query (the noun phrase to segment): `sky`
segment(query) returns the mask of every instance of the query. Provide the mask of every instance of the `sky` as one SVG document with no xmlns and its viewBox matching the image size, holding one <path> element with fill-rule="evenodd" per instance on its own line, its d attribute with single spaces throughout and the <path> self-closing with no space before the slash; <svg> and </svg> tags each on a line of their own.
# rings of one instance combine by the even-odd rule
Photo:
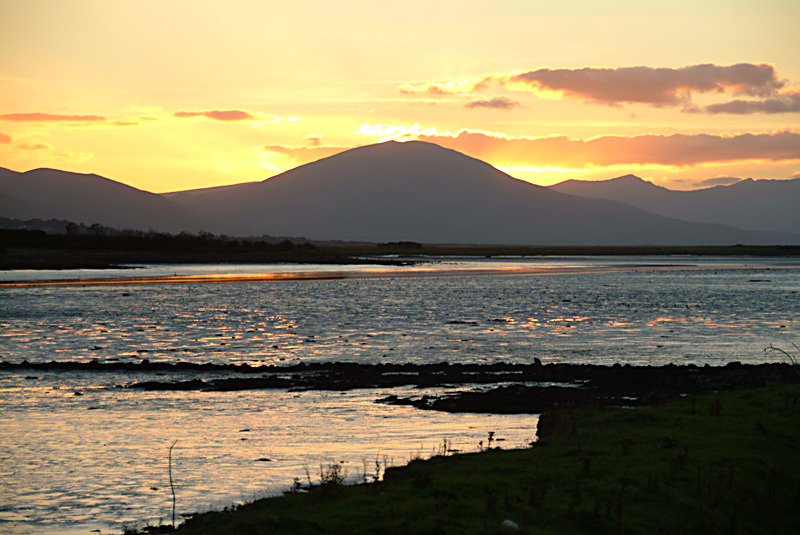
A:
<svg viewBox="0 0 800 535">
<path fill-rule="evenodd" d="M 393 139 L 431 141 L 487 162 L 517 178 L 545 186 L 569 179 L 602 180 L 630 173 L 672 189 L 693 189 L 731 182 L 738 178 L 789 179 L 800 175 L 800 2 L 793 0 L 585 1 L 459 0 L 451 1 L 253 0 L 5 0 L 0 3 L 0 165 L 18 172 L 43 167 L 101 175 L 138 188 L 159 193 L 260 180 L 350 148 Z"/>
</svg>

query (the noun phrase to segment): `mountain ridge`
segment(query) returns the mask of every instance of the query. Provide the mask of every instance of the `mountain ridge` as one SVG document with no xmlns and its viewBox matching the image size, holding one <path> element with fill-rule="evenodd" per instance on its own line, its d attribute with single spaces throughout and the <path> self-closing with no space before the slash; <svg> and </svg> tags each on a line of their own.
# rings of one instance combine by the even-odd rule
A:
<svg viewBox="0 0 800 535">
<path fill-rule="evenodd" d="M 170 198 L 199 213 L 209 214 L 254 233 L 268 232 L 273 235 L 299 235 L 322 240 L 385 241 L 407 240 L 431 243 L 531 244 L 536 245 L 568 244 L 583 245 L 697 244 L 754 242 L 763 243 L 786 239 L 793 243 L 799 236 L 772 237 L 745 233 L 720 225 L 697 226 L 651 214 L 615 202 L 571 196 L 509 176 L 485 162 L 434 144 L 416 141 L 402 143 L 394 141 L 356 148 L 300 166 L 260 182 L 203 193 L 173 194 Z"/>
<path fill-rule="evenodd" d="M 93 173 L 76 173 L 48 168 L 38 168 L 25 172 L 17 172 L 5 169 L 0 174 L 0 215 L 14 219 L 63 219 L 91 225 L 95 223 L 120 229 L 147 230 L 151 229 L 175 233 L 183 231 L 195 232 L 212 228 L 223 228 L 220 224 L 206 219 L 163 197 Z"/>
<path fill-rule="evenodd" d="M 670 190 L 632 175 L 600 181 L 568 180 L 549 187 L 555 191 L 591 198 L 613 200 L 666 217 L 701 223 L 721 223 L 749 230 L 800 233 L 800 178 L 787 180 L 754 180 L 750 178 L 728 185 L 716 185 L 689 191 Z"/>
<path fill-rule="evenodd" d="M 514 178 L 478 159 L 424 141 L 390 142 L 354 148 L 298 167 L 261 181 L 157 195 L 100 176 L 40 168 L 23 174 L 8 170 L 0 171 L 0 216 L 22 219 L 66 219 L 121 228 L 145 228 L 171 232 L 204 230 L 231 235 L 301 236 L 313 240 L 377 242 L 408 241 L 437 244 L 536 245 L 687 245 L 800 244 L 800 233 L 749 232 L 721 224 L 696 224 L 652 213 L 611 200 L 572 195 Z M 630 183 L 649 188 L 647 182 L 628 174 L 615 183 Z"/>
</svg>

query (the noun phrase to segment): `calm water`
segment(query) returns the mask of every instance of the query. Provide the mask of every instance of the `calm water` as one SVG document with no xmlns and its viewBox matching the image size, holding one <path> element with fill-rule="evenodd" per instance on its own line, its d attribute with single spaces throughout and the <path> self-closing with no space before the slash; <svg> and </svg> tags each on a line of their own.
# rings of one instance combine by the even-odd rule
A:
<svg viewBox="0 0 800 535">
<path fill-rule="evenodd" d="M 797 261 L 765 261 L 748 259 L 704 259 L 702 271 L 650 271 L 646 265 L 697 265 L 698 259 L 509 259 L 485 263 L 438 264 L 424 268 L 448 271 L 448 276 L 391 277 L 375 280 L 357 275 L 342 280 L 293 280 L 251 283 L 0 288 L 0 360 L 40 362 L 54 360 L 237 362 L 273 364 L 320 361 L 391 362 L 543 362 L 629 363 L 634 364 L 762 362 L 767 345 L 787 347 L 800 338 L 800 269 L 780 269 Z M 536 416 L 449 415 L 375 404 L 374 399 L 390 394 L 422 394 L 414 389 L 340 392 L 132 392 L 114 387 L 153 376 L 0 371 L 0 533 L 121 531 L 123 524 L 169 522 L 171 513 L 166 450 L 178 438 L 173 454 L 179 512 L 202 511 L 285 489 L 296 477 L 318 479 L 319 464 L 343 461 L 351 478 L 374 473 L 375 459 L 401 465 L 414 455 L 429 455 L 446 437 L 459 450 L 474 451 L 491 430 L 515 448 L 528 443 L 535 436 Z M 520 267 L 631 267 L 626 272 L 485 276 L 469 272 L 453 275 L 452 269 Z M 229 266 L 173 267 L 138 270 L 134 276 L 229 272 Z M 0 274 L 0 279 L 86 277 L 87 273 L 14 273 Z M 310 266 L 284 266 L 282 271 L 308 271 Z M 265 267 L 235 268 L 246 274 Z"/>
</svg>

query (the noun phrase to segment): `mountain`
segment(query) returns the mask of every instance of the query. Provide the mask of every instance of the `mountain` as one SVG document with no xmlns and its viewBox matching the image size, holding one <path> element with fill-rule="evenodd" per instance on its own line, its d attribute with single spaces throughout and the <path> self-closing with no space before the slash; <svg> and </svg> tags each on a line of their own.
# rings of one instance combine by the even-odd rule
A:
<svg viewBox="0 0 800 535">
<path fill-rule="evenodd" d="M 246 182 L 235 184 L 210 187 L 179 191 L 162 193 L 160 195 L 166 198 L 171 198 L 179 194 L 182 196 L 218 192 L 227 189 L 256 183 L 258 182 Z"/>
<path fill-rule="evenodd" d="M 690 223 L 656 215 L 612 201 L 573 196 L 515 179 L 484 162 L 433 144 L 415 141 L 406 143 L 390 142 L 356 148 L 294 169 L 260 182 L 170 194 L 168 198 L 196 213 L 201 213 L 251 234 L 268 234 L 276 236 L 302 236 L 315 240 L 388 241 L 414 241 L 426 243 L 449 243 L 551 245 L 727 244 L 800 243 L 800 235 L 745 232 L 728 226 Z"/>
<path fill-rule="evenodd" d="M 699 223 L 720 223 L 750 230 L 800 232 L 800 179 L 786 180 L 758 180 L 746 179 L 731 185 L 721 185 L 693 191 L 676 191 L 652 184 L 632 174 L 604 181 L 590 181 L 568 180 L 550 187 L 554 191 L 578 196 L 616 201 L 663 216 Z"/>
<path fill-rule="evenodd" d="M 81 174 L 49 169 L 37 169 L 22 173 L 0 168 L 0 216 L 15 219 L 62 219 L 90 225 L 95 223 L 120 229 L 155 230 L 176 233 L 181 231 L 194 232 L 202 230 L 213 230 L 219 232 L 222 226 L 197 215 L 184 207 L 159 195 L 143 191 L 94 174 Z"/>
</svg>

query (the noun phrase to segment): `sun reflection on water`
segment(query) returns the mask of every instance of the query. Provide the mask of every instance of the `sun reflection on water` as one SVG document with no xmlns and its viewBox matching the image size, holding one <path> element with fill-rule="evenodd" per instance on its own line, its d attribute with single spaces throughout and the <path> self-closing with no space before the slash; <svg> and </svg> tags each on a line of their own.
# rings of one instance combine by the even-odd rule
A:
<svg viewBox="0 0 800 535">
<path fill-rule="evenodd" d="M 295 280 L 186 285 L 0 288 L 0 359 L 12 361 L 180 362 L 264 365 L 330 361 L 379 362 L 531 362 L 535 357 L 547 362 L 658 364 L 762 362 L 766 345 L 790 345 L 800 331 L 800 270 L 774 270 L 762 277 L 759 270 L 730 271 L 575 273 L 530 276 L 357 279 Z M 535 432 L 535 417 L 455 416 L 373 404 L 390 391 L 198 393 L 135 393 L 113 387 L 133 380 L 132 376 L 38 372 L 30 376 L 1 372 L 0 385 L 0 532 L 30 533 L 34 521 L 43 533 L 79 524 L 105 530 L 116 521 L 157 522 L 169 509 L 164 453 L 173 439 L 180 438 L 176 459 L 182 512 L 221 506 L 288 485 L 309 466 L 313 469 L 326 460 L 345 460 L 352 475 L 362 466 L 362 459 L 386 454 L 399 464 L 421 448 L 431 450 L 446 438 L 468 452 L 491 430 L 509 437 L 508 445 L 522 445 Z M 770 283 L 748 284 L 752 278 L 770 279 Z M 404 393 L 419 396 L 425 391 L 410 389 Z"/>
</svg>

